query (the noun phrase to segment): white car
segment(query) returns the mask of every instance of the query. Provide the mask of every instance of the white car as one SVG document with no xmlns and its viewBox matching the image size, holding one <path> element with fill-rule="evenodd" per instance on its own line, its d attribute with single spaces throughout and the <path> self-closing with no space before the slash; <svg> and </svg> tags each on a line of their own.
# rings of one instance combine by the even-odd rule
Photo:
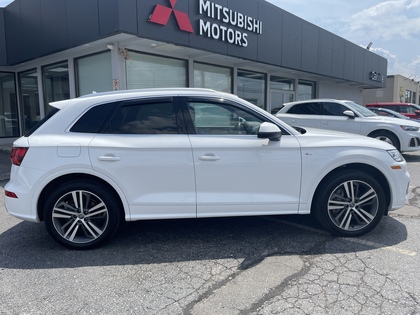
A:
<svg viewBox="0 0 420 315">
<path fill-rule="evenodd" d="M 98 94 L 52 103 L 53 111 L 26 135 L 15 141 L 11 154 L 12 160 L 11 177 L 5 188 L 5 204 L 8 212 L 21 219 L 36 222 L 44 221 L 49 234 L 59 243 L 70 248 L 85 249 L 100 245 L 111 237 L 123 221 L 177 218 L 193 218 L 314 213 L 322 226 L 335 234 L 345 236 L 360 236 L 373 229 L 388 211 L 402 207 L 406 200 L 409 178 L 405 160 L 393 146 L 378 140 L 351 134 L 304 130 L 299 132 L 265 111 L 233 95 L 202 89 L 152 89 Z"/>
<path fill-rule="evenodd" d="M 277 112 L 276 117 L 292 126 L 311 127 L 353 133 L 359 134 L 379 139 L 388 142 L 402 152 L 416 151 L 420 149 L 420 123 L 397 118 L 383 116 L 379 116 L 371 111 L 367 108 L 352 101 L 344 100 L 322 99 L 315 99 L 313 100 L 299 101 L 287 103 Z"/>
</svg>

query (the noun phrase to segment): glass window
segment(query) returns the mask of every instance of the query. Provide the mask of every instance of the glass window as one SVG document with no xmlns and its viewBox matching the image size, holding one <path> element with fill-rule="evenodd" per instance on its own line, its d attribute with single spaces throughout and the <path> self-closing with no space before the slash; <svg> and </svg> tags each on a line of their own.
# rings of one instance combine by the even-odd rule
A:
<svg viewBox="0 0 420 315">
<path fill-rule="evenodd" d="M 266 80 L 264 74 L 246 71 L 238 70 L 238 75 L 237 82 L 238 80 L 237 91 L 237 95 L 242 98 L 262 108 L 266 107 L 265 106 L 265 92 Z"/>
<path fill-rule="evenodd" d="M 274 114 L 278 112 L 282 108 L 284 103 L 290 102 L 294 101 L 294 81 L 295 80 L 276 76 L 270 76 L 270 85 L 271 113 Z"/>
<path fill-rule="evenodd" d="M 164 101 L 164 102 L 143 103 L 134 105 L 119 107 L 115 114 L 113 116 L 105 133 L 120 134 L 178 134 L 179 132 L 175 113 L 173 103 Z"/>
<path fill-rule="evenodd" d="M 275 76 L 271 76 L 270 79 L 270 89 L 281 90 L 289 91 L 293 91 L 294 89 L 294 81 L 295 80 L 282 77 Z"/>
<path fill-rule="evenodd" d="M 311 102 L 309 103 L 304 103 L 295 105 L 289 109 L 287 113 L 292 114 L 312 115 L 321 115 L 321 107 L 319 103 L 315 102 Z"/>
<path fill-rule="evenodd" d="M 237 135 L 242 134 L 252 135 L 257 134 L 260 125 L 263 121 L 263 119 L 252 114 L 244 110 L 228 104 L 205 102 L 190 102 L 188 105 L 189 111 L 192 118 L 196 133 L 199 134 L 215 134 L 220 135 L 233 134 Z"/>
<path fill-rule="evenodd" d="M 298 84 L 297 95 L 297 100 L 299 101 L 312 99 L 316 98 L 316 88 L 315 90 L 316 84 L 317 83 L 310 81 L 299 80 Z"/>
<path fill-rule="evenodd" d="M 77 95 L 80 96 L 97 92 L 113 91 L 112 76 L 112 70 L 111 51 L 98 54 L 92 55 L 77 59 L 75 63 L 77 75 Z"/>
<path fill-rule="evenodd" d="M 40 109 L 38 87 L 37 74 L 37 70 L 31 70 L 19 74 L 19 79 L 20 93 L 23 115 L 23 129 L 24 133 L 29 130 L 39 122 L 41 118 L 40 115 Z"/>
<path fill-rule="evenodd" d="M 157 56 L 130 52 L 129 54 L 129 58 L 126 62 L 127 84 L 127 89 L 129 89 L 180 87 L 187 87 L 187 62 L 184 60 L 170 58 L 166 58 Z"/>
<path fill-rule="evenodd" d="M 405 102 L 407 103 L 411 103 L 412 101 L 412 91 L 408 90 L 406 90 L 405 93 Z"/>
<path fill-rule="evenodd" d="M 232 78 L 231 69 L 227 68 L 210 65 L 198 63 L 194 63 L 194 87 L 201 88 L 208 88 L 223 92 L 232 93 Z"/>
<path fill-rule="evenodd" d="M 17 105 L 16 92 L 15 81 L 13 73 L 0 73 L 0 137 L 15 137 L 19 136 L 19 125 Z"/>
<path fill-rule="evenodd" d="M 346 116 L 342 113 L 345 113 L 343 112 L 349 109 L 340 104 L 336 103 L 328 102 L 324 102 L 323 105 L 323 115 L 336 116 Z"/>
<path fill-rule="evenodd" d="M 71 98 L 70 97 L 69 86 L 69 77 L 68 66 L 67 62 L 64 62 L 56 64 L 47 66 L 43 68 L 44 99 L 45 101 L 45 113 L 48 113 L 51 109 L 48 103 Z"/>
<path fill-rule="evenodd" d="M 81 117 L 74 125 L 71 129 L 70 132 L 94 133 L 98 133 L 104 123 L 114 104 L 112 102 L 107 104 L 100 105 L 92 108 Z"/>
</svg>

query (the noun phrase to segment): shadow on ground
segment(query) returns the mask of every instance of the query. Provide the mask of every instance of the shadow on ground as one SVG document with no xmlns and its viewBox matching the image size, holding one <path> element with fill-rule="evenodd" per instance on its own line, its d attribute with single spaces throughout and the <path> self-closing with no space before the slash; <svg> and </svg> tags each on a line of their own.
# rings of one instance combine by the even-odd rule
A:
<svg viewBox="0 0 420 315">
<path fill-rule="evenodd" d="M 72 268 L 91 266 L 154 264 L 200 260 L 213 260 L 231 258 L 243 260 L 240 268 L 248 268 L 268 256 L 283 255 L 320 255 L 332 250 L 336 253 L 356 252 L 371 249 L 368 245 L 348 241 L 344 238 L 337 238 L 320 230 L 316 223 L 308 216 L 274 216 L 270 217 L 253 217 L 202 219 L 146 221 L 134 222 L 126 225 L 122 232 L 114 236 L 111 242 L 97 249 L 86 251 L 76 251 L 63 248 L 51 239 L 42 224 L 21 222 L 0 234 L 0 268 L 27 269 Z M 385 247 L 395 245 L 407 239 L 407 232 L 405 226 L 392 217 L 385 217 L 374 231 L 358 239 L 379 243 Z M 326 245 L 332 242 L 336 242 L 334 249 Z"/>
</svg>

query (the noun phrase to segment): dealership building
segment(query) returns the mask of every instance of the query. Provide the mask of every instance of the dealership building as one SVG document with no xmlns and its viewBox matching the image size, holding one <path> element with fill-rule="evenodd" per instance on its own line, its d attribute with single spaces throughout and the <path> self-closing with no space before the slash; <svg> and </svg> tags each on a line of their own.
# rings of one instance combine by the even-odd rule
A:
<svg viewBox="0 0 420 315">
<path fill-rule="evenodd" d="M 49 102 L 105 91 L 162 87 L 199 87 L 234 93 L 272 113 L 287 101 L 322 97 L 348 99 L 362 103 L 364 89 L 377 89 L 386 87 L 387 59 L 291 14 L 263 0 L 15 0 L 4 8 L 0 8 L 0 142 L 23 135 L 49 112 Z"/>
</svg>

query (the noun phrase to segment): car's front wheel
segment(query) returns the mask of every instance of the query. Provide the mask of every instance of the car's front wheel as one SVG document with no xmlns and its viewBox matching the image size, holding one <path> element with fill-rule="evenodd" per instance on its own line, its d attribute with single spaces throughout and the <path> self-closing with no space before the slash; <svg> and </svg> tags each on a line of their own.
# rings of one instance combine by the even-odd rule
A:
<svg viewBox="0 0 420 315">
<path fill-rule="evenodd" d="M 320 224 L 326 229 L 336 235 L 343 236 L 360 236 L 372 230 L 379 223 L 385 212 L 386 204 L 384 190 L 374 177 L 364 172 L 356 170 L 348 170 L 344 169 L 326 179 L 317 190 L 313 206 L 313 211 Z"/>
<path fill-rule="evenodd" d="M 121 219 L 121 214 L 120 205 L 113 191 L 106 186 L 97 182 L 89 180 L 77 180 L 68 182 L 58 187 L 51 193 L 47 199 L 44 210 L 44 219 L 47 230 L 52 237 L 59 243 L 64 246 L 73 249 L 89 249 L 101 245 L 111 237 L 119 227 Z"/>
<path fill-rule="evenodd" d="M 382 141 L 386 142 L 392 145 L 399 150 L 400 150 L 400 144 L 398 138 L 393 134 L 389 132 L 385 131 L 376 131 L 369 135 L 370 137 L 375 138 Z"/>
</svg>

